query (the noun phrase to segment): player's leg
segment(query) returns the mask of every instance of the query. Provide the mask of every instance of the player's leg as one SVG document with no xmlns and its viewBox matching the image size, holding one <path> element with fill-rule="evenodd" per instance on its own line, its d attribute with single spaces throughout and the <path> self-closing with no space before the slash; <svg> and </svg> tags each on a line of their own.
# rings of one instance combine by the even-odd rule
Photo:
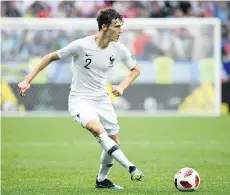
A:
<svg viewBox="0 0 230 195">
<path fill-rule="evenodd" d="M 129 172 L 131 176 L 131 180 L 134 181 L 141 181 L 144 176 L 144 174 L 135 167 L 137 166 L 134 166 L 129 168 Z M 118 136 L 118 132 L 117 134 L 110 136 L 114 141 L 120 145 L 120 141 Z"/>
<path fill-rule="evenodd" d="M 119 146 L 110 138 L 102 125 L 99 120 L 99 118 L 97 112 L 94 107 L 96 105 L 93 105 L 92 101 L 88 100 L 84 100 L 71 97 L 70 99 L 69 97 L 69 111 L 74 120 L 81 124 L 82 126 L 88 130 L 95 136 L 102 147 L 109 155 L 114 157 L 117 161 L 128 169 L 129 167 L 133 165 L 134 164 L 130 163 L 119 148 Z"/>
<path fill-rule="evenodd" d="M 114 158 L 108 154 L 104 149 L 101 154 L 100 163 L 99 174 L 98 172 L 97 180 L 100 182 L 106 179 L 107 179 L 109 173 L 114 163 Z M 118 136 L 114 135 L 113 135 L 109 137 L 115 141 L 117 145 L 120 145 L 120 140 L 119 142 Z"/>
<path fill-rule="evenodd" d="M 103 149 L 103 151 L 101 157 L 101 164 L 99 173 L 100 172 L 104 172 L 102 173 L 105 177 L 100 178 L 100 180 L 96 179 L 96 187 L 99 188 L 110 188 L 120 190 L 124 188 L 120 186 L 112 183 L 107 177 L 108 173 L 110 169 L 113 164 L 115 158 L 121 165 L 128 169 L 134 166 L 132 163 L 130 163 L 114 140 L 109 137 L 100 122 L 96 120 L 91 120 L 93 121 L 88 122 L 86 126 L 87 129 L 97 138 Z"/>
<path fill-rule="evenodd" d="M 113 182 L 108 179 L 108 175 L 114 163 L 114 158 L 108 154 L 104 149 L 101 154 L 100 163 L 99 173 L 98 174 L 96 180 L 96 187 L 99 188 L 111 188 L 118 189 L 120 190 L 124 188 L 118 185 L 114 184 L 113 183 Z M 120 144 L 118 137 L 115 138 L 115 136 L 110 136 L 110 138 L 114 140 L 119 146 Z"/>
<path fill-rule="evenodd" d="M 105 151 L 123 166 L 124 166 L 128 171 L 130 166 L 131 167 L 135 165 L 129 161 L 116 143 L 115 141 L 110 138 L 102 125 L 99 120 L 93 119 L 86 124 L 86 129 L 87 129 L 95 136 L 102 147 Z"/>
<path fill-rule="evenodd" d="M 141 180 L 144 176 L 144 174 L 135 167 L 137 166 L 132 166 L 134 167 L 130 167 L 129 170 L 131 176 L 131 180 L 134 181 L 141 181 Z M 120 145 L 120 141 L 118 135 L 118 133 L 114 135 L 109 136 L 116 142 L 116 143 Z"/>
<path fill-rule="evenodd" d="M 110 101 L 106 101 L 102 103 L 101 102 L 98 110 L 97 108 L 97 112 L 100 120 L 103 126 L 110 137 L 120 146 L 120 141 L 118 136 L 120 127 L 119 128 L 117 117 L 113 107 Z M 131 175 L 131 179 L 134 181 L 140 181 L 143 177 L 144 176 L 143 173 L 138 170 L 134 164 L 131 165 L 133 166 L 129 166 L 128 169 L 128 170 Z M 99 173 L 100 176 L 98 177 L 101 179 L 106 176 L 107 177 L 108 174 L 111 168 L 111 167 L 106 169 L 106 165 L 103 165 L 101 162 Z M 111 156 L 107 154 L 107 155 L 104 156 L 104 159 L 109 159 L 111 163 L 112 161 Z M 100 170 L 103 170 L 103 173 L 101 174 Z M 108 171 L 107 175 L 106 174 L 106 170 Z"/>
<path fill-rule="evenodd" d="M 118 133 L 114 135 L 113 134 L 108 136 L 115 141 L 119 146 L 120 144 L 120 142 L 118 134 L 120 133 Z"/>
<path fill-rule="evenodd" d="M 86 128 L 95 136 L 96 136 L 105 132 L 103 127 L 99 121 L 99 119 L 95 110 L 92 105 L 92 102 L 88 100 L 84 100 L 71 97 L 70 99 L 69 97 L 69 111 L 74 120 L 82 125 L 82 127 Z M 110 180 L 106 179 L 105 179 L 101 181 L 96 180 L 96 187 L 99 188 L 108 188 L 119 189 L 123 189 L 123 188 L 117 185 L 113 184 Z M 114 159 L 112 156 L 108 155 L 108 151 L 104 150 L 103 149 L 104 152 L 102 154 L 101 159 L 103 163 L 109 164 L 113 164 Z M 108 139 L 112 140 L 108 136 Z M 109 170 L 105 170 L 106 172 Z"/>
<path fill-rule="evenodd" d="M 94 108 L 91 101 L 87 100 L 84 100 L 71 97 L 70 99 L 69 97 L 69 111 L 71 115 L 74 119 L 76 121 L 91 132 L 98 140 L 102 147 L 109 155 L 113 157 L 122 165 L 129 170 L 129 167 L 132 167 L 133 165 L 124 155 L 122 151 L 120 150 L 118 145 L 110 138 L 102 125 L 99 120 L 97 112 Z"/>
</svg>

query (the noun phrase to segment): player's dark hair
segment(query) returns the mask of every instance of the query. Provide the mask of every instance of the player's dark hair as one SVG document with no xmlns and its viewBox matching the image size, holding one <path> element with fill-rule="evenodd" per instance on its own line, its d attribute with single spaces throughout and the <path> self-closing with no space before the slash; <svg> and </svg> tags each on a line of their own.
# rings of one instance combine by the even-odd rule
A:
<svg viewBox="0 0 230 195">
<path fill-rule="evenodd" d="M 122 15 L 120 14 L 115 10 L 111 8 L 107 8 L 100 10 L 97 15 L 97 19 L 99 31 L 102 29 L 102 25 L 105 24 L 107 26 L 109 26 L 112 22 L 113 19 L 118 19 L 123 22 Z"/>
</svg>

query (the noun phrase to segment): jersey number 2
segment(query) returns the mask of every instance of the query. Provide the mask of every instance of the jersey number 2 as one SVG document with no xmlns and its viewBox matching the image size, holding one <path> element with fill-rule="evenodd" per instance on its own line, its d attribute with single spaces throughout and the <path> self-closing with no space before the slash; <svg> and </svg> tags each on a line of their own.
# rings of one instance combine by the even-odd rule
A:
<svg viewBox="0 0 230 195">
<path fill-rule="evenodd" d="M 92 60 L 89 58 L 88 58 L 85 60 L 86 64 L 84 67 L 87 69 L 91 69 L 87 66 L 89 66 Z"/>
</svg>

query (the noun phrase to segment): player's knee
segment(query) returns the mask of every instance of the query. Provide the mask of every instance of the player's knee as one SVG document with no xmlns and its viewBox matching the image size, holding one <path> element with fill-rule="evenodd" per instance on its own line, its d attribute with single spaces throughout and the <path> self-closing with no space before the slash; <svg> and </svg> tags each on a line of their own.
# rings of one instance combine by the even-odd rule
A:
<svg viewBox="0 0 230 195">
<path fill-rule="evenodd" d="M 97 120 L 93 120 L 89 122 L 88 122 L 86 126 L 86 127 L 91 133 L 95 135 L 99 135 L 104 132 L 104 129 L 100 122 Z"/>
<path fill-rule="evenodd" d="M 103 133 L 104 131 L 104 129 L 98 126 L 92 129 L 92 133 L 95 135 L 99 135 Z"/>
</svg>

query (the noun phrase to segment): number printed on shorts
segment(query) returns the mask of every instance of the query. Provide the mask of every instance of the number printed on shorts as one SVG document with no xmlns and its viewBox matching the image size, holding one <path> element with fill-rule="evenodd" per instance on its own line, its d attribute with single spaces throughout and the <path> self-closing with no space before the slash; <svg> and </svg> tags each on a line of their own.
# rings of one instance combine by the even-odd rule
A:
<svg viewBox="0 0 230 195">
<path fill-rule="evenodd" d="M 85 60 L 86 64 L 84 67 L 87 69 L 90 69 L 90 67 L 88 67 L 91 63 L 92 60 L 89 58 L 88 58 Z"/>
</svg>

